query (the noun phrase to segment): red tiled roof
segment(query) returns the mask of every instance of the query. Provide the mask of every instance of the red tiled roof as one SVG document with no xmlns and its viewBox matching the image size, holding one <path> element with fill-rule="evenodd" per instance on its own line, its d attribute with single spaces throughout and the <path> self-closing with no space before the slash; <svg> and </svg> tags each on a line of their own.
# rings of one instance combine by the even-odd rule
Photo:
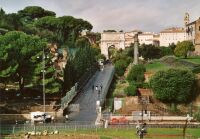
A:
<svg viewBox="0 0 200 139">
<path fill-rule="evenodd" d="M 140 92 L 141 96 L 152 96 L 153 94 L 151 89 L 148 89 L 138 88 L 139 92 Z"/>
<path fill-rule="evenodd" d="M 180 33 L 185 32 L 184 28 L 178 28 L 172 27 L 174 28 L 169 28 L 162 31 L 159 33 Z"/>
</svg>

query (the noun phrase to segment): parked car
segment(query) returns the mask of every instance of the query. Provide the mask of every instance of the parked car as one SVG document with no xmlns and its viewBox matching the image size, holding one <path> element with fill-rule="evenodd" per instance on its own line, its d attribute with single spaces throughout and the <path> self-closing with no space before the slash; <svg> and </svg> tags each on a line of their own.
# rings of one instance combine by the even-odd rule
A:
<svg viewBox="0 0 200 139">
<path fill-rule="evenodd" d="M 52 118 L 52 116 L 47 113 L 38 111 L 37 112 L 33 112 L 29 113 L 31 114 L 31 122 L 34 123 L 41 122 L 39 123 L 43 122 L 41 123 L 46 123 L 51 122 Z"/>
</svg>

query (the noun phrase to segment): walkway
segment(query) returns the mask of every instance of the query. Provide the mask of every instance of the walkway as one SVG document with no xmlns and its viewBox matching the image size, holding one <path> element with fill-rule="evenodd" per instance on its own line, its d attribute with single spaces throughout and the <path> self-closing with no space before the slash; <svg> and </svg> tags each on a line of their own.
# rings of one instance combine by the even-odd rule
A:
<svg viewBox="0 0 200 139">
<path fill-rule="evenodd" d="M 106 96 L 111 80 L 113 77 L 112 75 L 114 71 L 114 67 L 111 65 L 106 65 L 103 71 L 97 71 L 95 74 L 89 81 L 79 96 L 74 100 L 73 104 L 79 104 L 80 106 L 80 111 L 78 112 L 71 112 L 69 115 L 70 120 L 74 121 L 87 122 L 89 121 L 94 123 L 97 117 L 96 106 L 96 101 L 99 100 L 100 97 L 103 98 Z M 101 85 L 103 86 L 102 90 L 99 94 L 95 89 L 95 86 L 93 90 L 93 85 L 96 86 L 98 86 L 98 89 L 101 89 Z"/>
</svg>

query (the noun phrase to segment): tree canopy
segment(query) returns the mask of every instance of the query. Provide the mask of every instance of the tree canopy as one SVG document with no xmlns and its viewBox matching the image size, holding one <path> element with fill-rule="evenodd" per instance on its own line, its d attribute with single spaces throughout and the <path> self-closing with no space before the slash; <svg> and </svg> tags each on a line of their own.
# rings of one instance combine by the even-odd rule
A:
<svg viewBox="0 0 200 139">
<path fill-rule="evenodd" d="M 155 97 L 160 100 L 164 102 L 171 103 L 183 103 L 187 102 L 191 95 L 191 91 L 195 78 L 193 73 L 187 70 L 175 69 L 170 69 L 166 71 L 159 71 L 151 78 L 150 83 L 151 86 L 153 90 Z"/>
<path fill-rule="evenodd" d="M 16 77 L 16 78 L 19 83 L 20 89 L 22 89 L 24 85 L 24 80 L 30 78 L 34 70 L 33 61 L 32 61 L 37 54 L 45 47 L 46 47 L 46 42 L 38 37 L 28 35 L 22 32 L 16 31 L 11 31 L 13 32 L 9 32 L 2 36 L 0 36 L 0 61 L 1 65 L 0 70 L 0 77 L 3 78 L 8 78 L 12 81 L 12 77 Z"/>
<path fill-rule="evenodd" d="M 41 70 L 43 70 L 44 66 L 45 65 L 45 82 L 44 82 L 46 93 L 51 93 L 60 92 L 61 85 L 63 85 L 63 90 L 65 91 L 69 89 L 74 83 L 78 81 L 81 76 L 96 62 L 97 58 L 101 56 L 99 47 L 93 47 L 90 43 L 86 37 L 82 37 L 81 34 L 82 31 L 86 30 L 90 31 L 93 27 L 88 21 L 81 19 L 76 18 L 72 16 L 68 16 L 56 17 L 55 12 L 46 10 L 41 7 L 37 6 L 28 6 L 21 10 L 16 13 L 11 13 L 7 14 L 3 9 L 0 9 L 0 78 L 0 82 L 6 84 L 8 83 L 11 84 L 17 81 L 21 90 L 24 88 L 24 85 L 28 85 L 40 89 L 43 84 L 43 80 Z M 73 49 L 73 54 L 67 55 L 67 62 L 64 69 L 60 69 L 65 71 L 62 74 L 59 70 L 60 77 L 56 77 L 58 71 L 55 70 L 55 67 L 59 68 L 59 62 L 63 63 L 62 59 L 63 55 L 61 54 L 62 49 L 71 50 Z M 50 44 L 48 46 L 52 46 L 56 45 L 57 50 L 54 52 L 58 54 L 58 58 L 50 52 L 50 48 L 48 48 L 46 44 Z M 51 58 L 45 60 L 45 64 L 43 62 L 43 52 Z M 64 84 L 60 79 L 64 78 Z M 36 58 L 39 57 L 40 59 Z"/>
<path fill-rule="evenodd" d="M 127 76 L 127 80 L 130 82 L 143 82 L 144 80 L 144 73 L 146 70 L 144 66 L 145 65 L 133 65 L 131 68 L 131 69 L 128 74 Z"/>
<path fill-rule="evenodd" d="M 179 57 L 182 56 L 185 58 L 187 58 L 188 52 L 190 51 L 194 51 L 194 46 L 192 42 L 190 41 L 181 41 L 183 42 L 178 42 L 176 47 L 174 51 L 175 55 Z"/>
</svg>

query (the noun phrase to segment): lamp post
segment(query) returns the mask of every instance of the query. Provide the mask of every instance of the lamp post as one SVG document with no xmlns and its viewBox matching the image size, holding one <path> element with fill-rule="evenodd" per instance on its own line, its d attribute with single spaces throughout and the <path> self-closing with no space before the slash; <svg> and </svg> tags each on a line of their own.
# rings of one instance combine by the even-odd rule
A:
<svg viewBox="0 0 200 139">
<path fill-rule="evenodd" d="M 45 105 L 46 105 L 45 102 L 45 71 L 46 73 L 45 68 L 45 59 L 50 57 L 46 56 L 45 55 L 44 49 L 43 47 L 42 61 L 42 69 L 44 70 L 41 70 L 42 74 L 42 78 L 43 78 L 42 82 L 43 88 L 43 112 L 45 113 L 46 112 Z M 37 58 L 39 58 L 38 56 Z"/>
</svg>

